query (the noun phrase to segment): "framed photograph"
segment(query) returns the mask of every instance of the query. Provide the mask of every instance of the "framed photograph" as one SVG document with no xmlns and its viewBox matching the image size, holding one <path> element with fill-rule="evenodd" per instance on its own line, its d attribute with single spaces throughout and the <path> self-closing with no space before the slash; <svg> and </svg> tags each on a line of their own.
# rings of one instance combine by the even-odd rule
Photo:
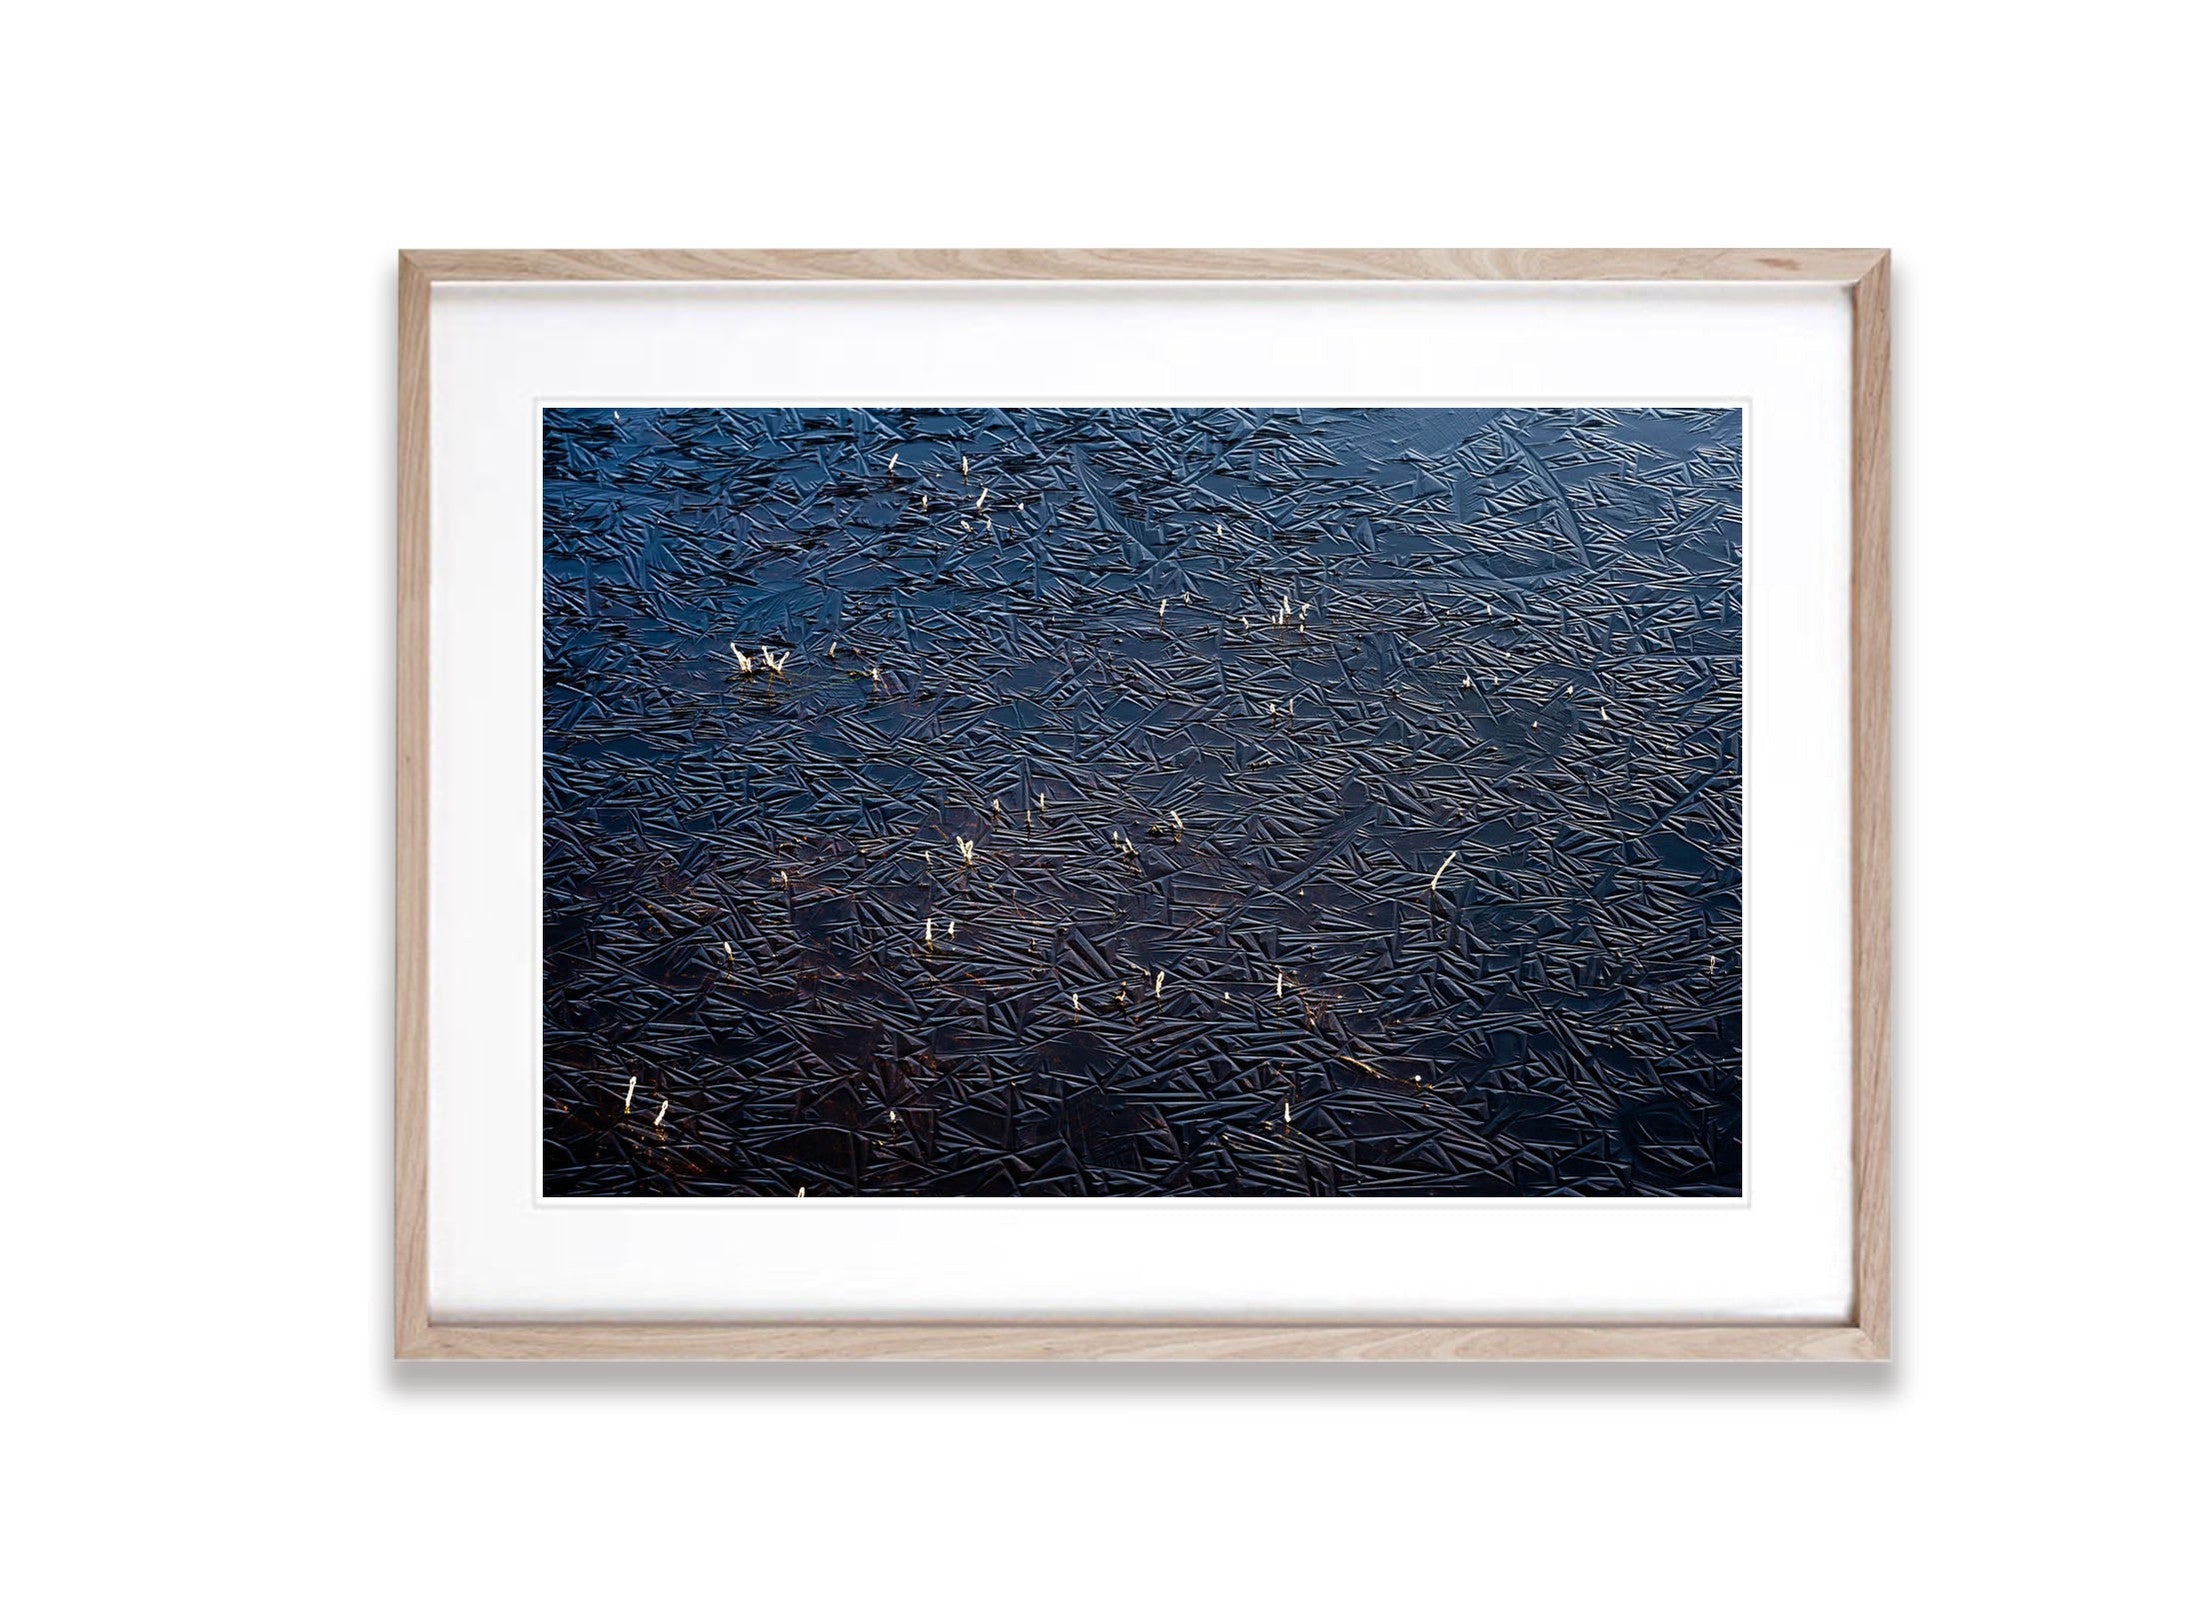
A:
<svg viewBox="0 0 2199 1599">
<path fill-rule="evenodd" d="M 1888 1354 L 1889 260 L 1882 250 L 409 252 L 401 256 L 396 1352 L 404 1358 L 1880 1359 Z"/>
</svg>

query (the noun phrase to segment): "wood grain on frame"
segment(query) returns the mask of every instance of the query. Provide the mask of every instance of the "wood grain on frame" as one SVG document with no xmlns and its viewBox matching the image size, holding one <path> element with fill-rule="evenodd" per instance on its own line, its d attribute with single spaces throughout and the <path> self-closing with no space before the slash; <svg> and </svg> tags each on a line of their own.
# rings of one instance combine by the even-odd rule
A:
<svg viewBox="0 0 2199 1599">
<path fill-rule="evenodd" d="M 411 251 L 405 257 L 434 281 L 980 281 L 1023 280 L 1146 281 L 1772 281 L 1854 283 L 1884 254 L 1869 250 L 1482 249 L 1060 250 L 981 250 L 765 250 L 759 251 L 659 250 Z"/>
<path fill-rule="evenodd" d="M 429 325 L 431 276 L 408 257 L 399 260 L 398 564 L 396 870 L 396 1088 L 394 1182 L 395 1224 L 394 1250 L 396 1335 L 399 1354 L 420 1352 L 431 1331 L 427 1306 L 428 1144 L 428 923 L 431 853 L 428 806 L 430 541 Z"/>
<path fill-rule="evenodd" d="M 1890 1199 L 1891 817 L 1891 417 L 1890 260 L 1882 253 L 1852 289 L 1851 512 L 1851 1010 L 1855 1320 L 1876 1359 L 1887 1356 L 1890 1335 L 1891 1220 Z"/>
<path fill-rule="evenodd" d="M 1454 1360 L 1882 1360 L 1890 1354 L 1889 1051 L 1891 948 L 1890 256 L 1880 249 L 1721 250 L 1290 250 L 646 251 L 406 251 L 399 258 L 395 1351 L 400 1358 L 684 1359 Z M 1854 1304 L 1844 1324 L 1336 1324 L 977 1322 L 540 1323 L 434 1324 L 428 1310 L 428 990 L 429 816 L 430 295 L 435 282 L 782 281 L 1051 280 L 1185 282 L 1798 282 L 1848 285 L 1853 303 L 1851 478 L 1851 800 Z"/>
<path fill-rule="evenodd" d="M 1008 1323 L 560 1323 L 437 1325 L 399 1354 L 414 1357 L 580 1360 L 704 1358 L 894 1360 L 1233 1360 L 1237 1361 L 1642 1360 L 1672 1359 L 1842 1361 L 1876 1358 L 1864 1334 L 1848 1325 L 1327 1324 L 1187 1323 L 1080 1323 L 1033 1320 Z"/>
</svg>

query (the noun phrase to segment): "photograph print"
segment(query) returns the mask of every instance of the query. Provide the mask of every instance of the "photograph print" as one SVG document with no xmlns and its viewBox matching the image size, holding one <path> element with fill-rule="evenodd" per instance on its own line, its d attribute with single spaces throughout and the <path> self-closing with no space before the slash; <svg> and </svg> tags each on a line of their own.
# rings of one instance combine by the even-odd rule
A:
<svg viewBox="0 0 2199 1599">
<path fill-rule="evenodd" d="M 1742 1195 L 1742 412 L 1734 407 L 1107 408 L 546 408 L 542 414 L 543 841 L 542 1190 L 554 1198 L 1704 1198 Z"/>
</svg>

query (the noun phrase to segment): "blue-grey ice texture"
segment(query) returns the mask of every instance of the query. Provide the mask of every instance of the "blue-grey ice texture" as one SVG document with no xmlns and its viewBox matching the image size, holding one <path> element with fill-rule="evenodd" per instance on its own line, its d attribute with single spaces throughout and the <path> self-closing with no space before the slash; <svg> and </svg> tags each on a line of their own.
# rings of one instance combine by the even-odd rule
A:
<svg viewBox="0 0 2199 1599">
<path fill-rule="evenodd" d="M 1731 409 L 1105 409 L 553 409 L 544 418 L 545 1191 L 558 1195 L 1705 1196 L 1741 1192 L 1741 412 Z"/>
</svg>

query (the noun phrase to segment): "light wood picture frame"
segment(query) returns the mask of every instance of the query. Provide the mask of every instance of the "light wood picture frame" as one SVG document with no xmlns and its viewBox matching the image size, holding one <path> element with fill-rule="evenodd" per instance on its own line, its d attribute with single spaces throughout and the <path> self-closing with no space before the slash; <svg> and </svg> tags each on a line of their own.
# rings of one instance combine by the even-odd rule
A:
<svg viewBox="0 0 2199 1599">
<path fill-rule="evenodd" d="M 1274 250 L 564 251 L 409 250 L 399 256 L 395 1178 L 395 1354 L 400 1358 L 634 1359 L 1269 1360 L 1885 1360 L 1890 1353 L 1889 1038 L 1891 955 L 1890 255 L 1879 249 Z M 429 1301 L 429 839 L 430 299 L 435 284 L 769 281 L 1405 282 L 1434 281 L 1793 283 L 1842 287 L 1852 306 L 1849 646 L 1853 1304 L 1848 1317 L 1823 1323 L 1388 1322 L 1342 1323 L 964 1321 L 456 1323 L 431 1319 Z"/>
</svg>

